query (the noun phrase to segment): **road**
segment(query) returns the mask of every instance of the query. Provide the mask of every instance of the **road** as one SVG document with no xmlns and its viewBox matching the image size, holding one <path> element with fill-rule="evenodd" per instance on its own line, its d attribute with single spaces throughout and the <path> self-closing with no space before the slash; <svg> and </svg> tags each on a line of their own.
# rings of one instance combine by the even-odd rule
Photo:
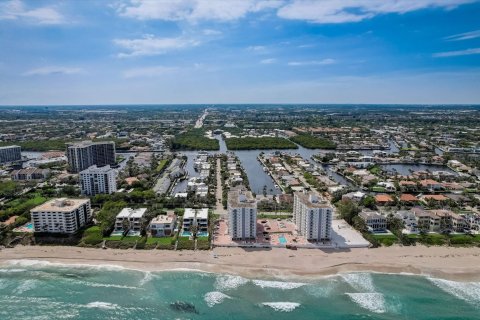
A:
<svg viewBox="0 0 480 320">
<path fill-rule="evenodd" d="M 208 109 L 204 109 L 206 110 L 204 112 L 196 122 L 194 128 L 199 128 L 203 127 L 203 123 L 205 119 L 208 114 Z"/>
<path fill-rule="evenodd" d="M 216 213 L 220 215 L 222 219 L 223 218 L 226 218 L 227 212 L 223 207 L 222 201 L 223 189 L 221 171 L 221 159 L 217 157 L 216 172 L 217 178 L 216 199 Z"/>
</svg>

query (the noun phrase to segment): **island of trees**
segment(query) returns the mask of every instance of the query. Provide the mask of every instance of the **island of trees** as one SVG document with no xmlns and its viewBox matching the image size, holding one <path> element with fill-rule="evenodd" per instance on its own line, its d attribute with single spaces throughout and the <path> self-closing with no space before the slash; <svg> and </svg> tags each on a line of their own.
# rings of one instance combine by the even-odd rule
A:
<svg viewBox="0 0 480 320">
<path fill-rule="evenodd" d="M 283 138 L 273 137 L 262 137 L 258 138 L 252 137 L 246 137 L 242 138 L 230 138 L 225 140 L 228 150 L 243 150 L 266 149 L 295 149 L 299 147 L 292 142 L 288 140 Z"/>
<path fill-rule="evenodd" d="M 204 136 L 203 130 L 191 130 L 176 136 L 171 142 L 171 146 L 173 150 L 219 150 L 219 141 L 216 139 L 210 139 Z"/>
<path fill-rule="evenodd" d="M 296 143 L 306 148 L 313 149 L 334 149 L 336 148 L 336 144 L 332 141 L 328 139 L 312 136 L 314 135 L 308 134 L 299 134 L 289 139 Z"/>
</svg>

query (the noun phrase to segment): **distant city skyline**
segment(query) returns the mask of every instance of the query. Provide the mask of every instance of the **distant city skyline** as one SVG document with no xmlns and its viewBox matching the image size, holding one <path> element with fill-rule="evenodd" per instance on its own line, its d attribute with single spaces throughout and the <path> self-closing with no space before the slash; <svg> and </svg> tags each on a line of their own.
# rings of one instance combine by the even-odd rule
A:
<svg viewBox="0 0 480 320">
<path fill-rule="evenodd" d="M 480 98 L 480 0 L 418 0 L 414 1 L 328 0 L 178 0 L 140 1 L 136 0 L 84 1 L 7 0 L 0 2 L 0 105 L 97 104 L 250 103 L 300 103 L 479 104 Z"/>
</svg>

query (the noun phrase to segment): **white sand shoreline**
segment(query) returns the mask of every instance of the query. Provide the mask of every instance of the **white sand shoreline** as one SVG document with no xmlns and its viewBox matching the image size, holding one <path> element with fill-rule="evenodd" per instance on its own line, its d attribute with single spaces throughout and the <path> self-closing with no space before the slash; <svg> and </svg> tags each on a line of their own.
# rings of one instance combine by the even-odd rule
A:
<svg viewBox="0 0 480 320">
<path fill-rule="evenodd" d="M 420 275 L 458 281 L 480 281 L 480 248 L 423 247 L 425 246 L 380 248 L 374 249 L 353 249 L 345 251 L 301 249 L 294 251 L 283 249 L 257 250 L 246 250 L 238 248 L 216 248 L 212 251 L 184 251 L 100 249 L 56 246 L 16 246 L 18 247 L 0 250 L 0 266 L 37 264 L 41 261 L 46 263 L 90 267 L 121 268 L 134 270 L 155 272 L 164 271 L 188 271 L 238 275 L 248 278 L 295 280 L 323 278 L 341 273 L 356 272 L 363 272 Z"/>
</svg>

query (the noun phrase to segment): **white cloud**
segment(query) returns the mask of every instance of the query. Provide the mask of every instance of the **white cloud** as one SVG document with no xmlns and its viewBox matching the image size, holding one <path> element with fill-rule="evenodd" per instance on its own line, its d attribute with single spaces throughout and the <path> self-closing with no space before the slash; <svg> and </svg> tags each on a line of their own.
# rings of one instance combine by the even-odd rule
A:
<svg viewBox="0 0 480 320">
<path fill-rule="evenodd" d="M 209 36 L 214 36 L 221 35 L 222 33 L 221 31 L 212 29 L 204 29 L 203 32 L 204 35 Z"/>
<path fill-rule="evenodd" d="M 66 23 L 67 21 L 64 16 L 53 7 L 42 7 L 31 9 L 25 7 L 22 1 L 18 0 L 9 0 L 11 1 L 4 2 L 0 4 L 0 20 L 24 20 L 32 23 L 48 25 L 52 25 Z"/>
<path fill-rule="evenodd" d="M 405 0 L 401 1 L 397 0 L 383 0 L 379 1 L 371 0 L 325 0 L 321 1 L 315 0 L 293 0 L 288 4 L 280 8 L 277 13 L 279 17 L 289 19 L 306 20 L 315 23 L 339 23 L 356 22 L 371 18 L 381 14 L 396 13 L 401 14 L 427 8 L 442 8 L 448 10 L 452 9 L 460 5 L 473 2 L 477 0 Z"/>
<path fill-rule="evenodd" d="M 287 64 L 290 66 L 303 66 L 322 65 L 330 65 L 335 63 L 337 62 L 333 59 L 328 58 L 328 59 L 319 60 L 303 61 L 292 61 Z"/>
<path fill-rule="evenodd" d="M 474 48 L 470 49 L 456 51 L 453 51 L 441 52 L 433 54 L 433 57 L 439 58 L 446 57 L 463 56 L 467 55 L 471 55 L 480 54 L 480 48 Z"/>
<path fill-rule="evenodd" d="M 480 37 L 480 30 L 474 30 L 476 31 L 467 32 L 450 36 L 446 37 L 445 40 L 451 41 L 455 41 L 468 40 L 478 38 Z"/>
<path fill-rule="evenodd" d="M 257 12 L 277 8 L 283 4 L 283 1 L 277 0 L 224 0 L 164 0 L 160 1 L 156 0 L 131 0 L 117 7 L 117 12 L 122 16 L 144 20 L 154 19 L 172 21 L 180 21 L 185 20 L 191 22 L 195 22 L 201 20 L 231 21 L 239 19 L 251 12 Z"/>
<path fill-rule="evenodd" d="M 258 45 L 254 46 L 250 46 L 246 48 L 249 51 L 259 54 L 264 54 L 268 52 L 268 50 L 266 46 Z"/>
<path fill-rule="evenodd" d="M 272 64 L 277 62 L 277 59 L 273 58 L 267 58 L 269 59 L 264 59 L 259 62 L 262 64 Z"/>
<path fill-rule="evenodd" d="M 127 70 L 123 73 L 124 78 L 150 77 L 155 77 L 170 74 L 175 72 L 179 70 L 179 68 L 175 67 L 157 66 L 152 67 L 136 68 L 135 68 Z"/>
<path fill-rule="evenodd" d="M 157 38 L 151 35 L 146 35 L 142 38 L 138 39 L 115 39 L 114 43 L 129 52 L 125 53 L 119 53 L 117 56 L 121 58 L 126 57 L 143 56 L 163 54 L 172 50 L 182 49 L 199 45 L 199 41 L 182 37 L 168 38 Z"/>
<path fill-rule="evenodd" d="M 22 75 L 27 76 L 31 76 L 60 74 L 67 75 L 80 74 L 84 74 L 85 72 L 83 69 L 79 68 L 66 67 L 56 66 L 45 66 L 47 67 L 38 68 L 27 71 L 22 74 Z"/>
</svg>

